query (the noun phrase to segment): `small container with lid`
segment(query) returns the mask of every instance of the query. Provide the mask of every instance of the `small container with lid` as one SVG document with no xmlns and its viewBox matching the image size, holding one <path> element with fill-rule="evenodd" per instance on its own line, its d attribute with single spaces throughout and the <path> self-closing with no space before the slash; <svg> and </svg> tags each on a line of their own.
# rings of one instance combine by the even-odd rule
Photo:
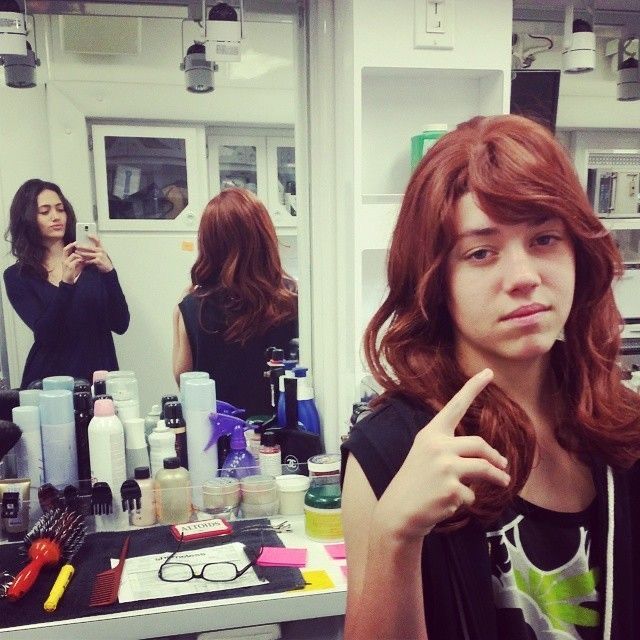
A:
<svg viewBox="0 0 640 640">
<path fill-rule="evenodd" d="M 309 459 L 308 464 L 310 479 L 310 486 L 305 495 L 304 502 L 305 526 L 305 533 L 310 539 L 321 542 L 334 542 L 343 540 L 341 509 L 340 466 L 341 459 L 339 454 L 321 454 Z"/>
<path fill-rule="evenodd" d="M 310 478 L 304 475 L 292 474 L 279 475 L 275 478 L 279 499 L 279 513 L 282 515 L 301 515 L 304 513 L 305 495 L 310 485 Z"/>
<path fill-rule="evenodd" d="M 218 477 L 207 481 L 202 486 L 202 497 L 204 510 L 208 513 L 229 518 L 237 515 L 238 508 L 241 496 L 240 483 L 237 478 L 227 477 Z"/>
<path fill-rule="evenodd" d="M 178 524 L 190 521 L 192 508 L 191 503 L 191 486 L 189 472 L 180 466 L 179 459 L 174 456 L 163 459 L 163 467 L 155 476 L 156 508 L 157 506 L 158 522 L 165 524 Z"/>
<path fill-rule="evenodd" d="M 242 496 L 242 502 L 241 507 L 243 516 L 247 518 L 271 516 L 278 513 L 278 498 L 275 480 L 272 476 L 261 475 L 259 474 L 245 477 L 240 480 Z"/>
</svg>

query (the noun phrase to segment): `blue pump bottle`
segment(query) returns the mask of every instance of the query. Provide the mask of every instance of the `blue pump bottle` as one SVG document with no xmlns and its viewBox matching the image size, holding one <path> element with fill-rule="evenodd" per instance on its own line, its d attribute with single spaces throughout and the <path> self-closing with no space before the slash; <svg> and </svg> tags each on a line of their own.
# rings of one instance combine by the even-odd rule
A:
<svg viewBox="0 0 640 640">
<path fill-rule="evenodd" d="M 321 431 L 320 417 L 314 399 L 314 394 L 313 389 L 307 376 L 308 367 L 296 366 L 292 371 L 293 375 L 297 380 L 298 425 L 300 429 L 316 435 L 320 435 Z M 279 397 L 278 408 L 278 424 L 283 427 L 286 423 L 286 403 L 285 394 L 281 393 Z M 284 378 L 280 382 L 284 383 Z M 285 373 L 285 378 L 288 377 Z"/>
</svg>

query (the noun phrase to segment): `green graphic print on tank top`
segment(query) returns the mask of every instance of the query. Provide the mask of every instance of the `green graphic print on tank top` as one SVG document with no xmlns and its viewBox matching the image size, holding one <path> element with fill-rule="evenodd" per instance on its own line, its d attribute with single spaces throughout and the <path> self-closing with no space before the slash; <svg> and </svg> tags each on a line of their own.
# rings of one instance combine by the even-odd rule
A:
<svg viewBox="0 0 640 640">
<path fill-rule="evenodd" d="M 548 510 L 516 498 L 512 506 L 506 510 L 499 522 L 486 533 L 491 558 L 494 601 L 497 612 L 499 637 L 511 640 L 599 640 L 601 636 L 600 595 L 600 572 L 594 565 L 592 537 L 596 520 L 595 503 L 581 513 L 561 513 Z"/>
</svg>

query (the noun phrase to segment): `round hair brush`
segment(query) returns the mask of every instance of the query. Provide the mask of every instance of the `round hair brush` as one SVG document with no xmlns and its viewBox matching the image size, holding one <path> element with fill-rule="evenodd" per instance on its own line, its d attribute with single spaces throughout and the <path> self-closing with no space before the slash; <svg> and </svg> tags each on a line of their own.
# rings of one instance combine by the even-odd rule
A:
<svg viewBox="0 0 640 640">
<path fill-rule="evenodd" d="M 22 435 L 22 431 L 19 426 L 12 422 L 0 419 L 0 460 L 9 452 L 20 439 Z"/>
<path fill-rule="evenodd" d="M 31 530 L 25 535 L 24 542 L 30 563 L 18 573 L 6 592 L 6 597 L 13 601 L 17 600 L 24 596 L 33 585 L 43 567 L 56 565 L 64 558 L 68 559 L 72 557 L 83 542 L 86 532 L 83 515 L 67 508 L 56 508 L 46 513 L 39 519 Z"/>
</svg>

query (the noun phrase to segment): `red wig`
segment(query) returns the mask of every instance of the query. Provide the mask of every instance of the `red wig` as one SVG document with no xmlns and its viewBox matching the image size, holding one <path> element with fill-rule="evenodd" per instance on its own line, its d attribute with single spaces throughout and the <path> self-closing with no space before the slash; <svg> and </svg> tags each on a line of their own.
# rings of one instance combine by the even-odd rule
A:
<svg viewBox="0 0 640 640">
<path fill-rule="evenodd" d="M 208 203 L 201 218 L 198 234 L 198 256 L 191 270 L 191 278 L 195 295 L 203 299 L 222 300 L 227 318 L 226 341 L 244 342 L 249 338 L 261 334 L 269 328 L 297 317 L 297 296 L 295 282 L 282 270 L 275 229 L 266 208 L 251 192 L 243 189 L 232 188 L 224 190 Z"/>
<path fill-rule="evenodd" d="M 454 216 L 459 199 L 466 193 L 473 193 L 482 211 L 501 224 L 535 222 L 552 215 L 563 220 L 574 245 L 576 260 L 576 283 L 573 305 L 564 329 L 565 342 L 556 341 L 550 356 L 559 390 L 555 402 L 558 418 L 558 440 L 584 457 L 594 454 L 618 468 L 627 468 L 640 457 L 640 398 L 621 384 L 617 363 L 621 321 L 610 283 L 623 272 L 621 260 L 612 238 L 593 211 L 565 150 L 543 126 L 521 116 L 475 117 L 437 141 L 410 178 L 392 238 L 387 267 L 389 294 L 366 328 L 364 342 L 366 358 L 372 373 L 388 395 L 402 396 L 415 405 L 439 411 L 467 379 L 453 356 L 453 322 L 448 311 L 446 263 L 454 242 Z M 477 501 L 460 518 L 473 514 L 486 522 L 498 516 L 503 506 L 521 490 L 531 471 L 536 446 L 535 431 L 523 409 L 492 383 L 480 395 L 457 430 L 460 435 L 478 434 L 508 458 L 512 484 L 507 490 L 484 483 L 474 486 Z"/>
</svg>

